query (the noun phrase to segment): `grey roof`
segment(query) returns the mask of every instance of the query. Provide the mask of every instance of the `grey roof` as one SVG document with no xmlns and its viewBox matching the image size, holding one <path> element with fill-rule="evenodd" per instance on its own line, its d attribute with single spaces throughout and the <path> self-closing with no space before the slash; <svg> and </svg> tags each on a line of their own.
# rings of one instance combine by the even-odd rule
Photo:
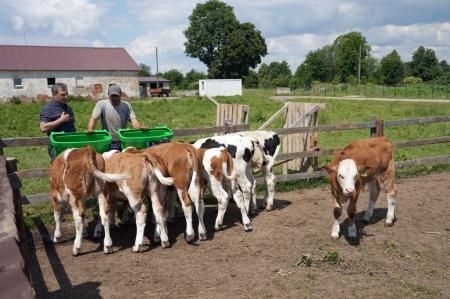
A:
<svg viewBox="0 0 450 299">
<path fill-rule="evenodd" d="M 139 71 L 139 67 L 124 48 L 105 48 L 83 47 L 40 46 L 0 45 L 0 70 L 52 71 Z"/>
<path fill-rule="evenodd" d="M 160 77 L 152 76 L 148 76 L 150 77 L 138 77 L 139 82 L 171 82 L 171 80 L 168 80 L 164 78 Z"/>
</svg>

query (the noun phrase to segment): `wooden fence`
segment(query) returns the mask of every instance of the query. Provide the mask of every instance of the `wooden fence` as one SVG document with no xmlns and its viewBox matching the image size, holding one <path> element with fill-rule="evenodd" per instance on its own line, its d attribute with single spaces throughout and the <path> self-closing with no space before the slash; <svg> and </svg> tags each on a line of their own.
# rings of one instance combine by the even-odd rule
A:
<svg viewBox="0 0 450 299">
<path fill-rule="evenodd" d="M 17 176 L 16 171 L 17 171 L 15 161 L 7 162 L 3 155 L 0 155 L 0 298 L 33 298 L 33 293 L 30 281 L 30 275 L 28 259 L 28 253 L 25 238 L 25 230 L 21 203 L 20 198 L 20 181 Z"/>
<path fill-rule="evenodd" d="M 384 133 L 384 128 L 391 127 L 435 123 L 450 122 L 450 116 L 443 117 L 421 118 L 388 121 L 378 120 L 374 117 L 368 122 L 350 124 L 332 125 L 323 125 L 311 127 L 300 127 L 271 129 L 281 135 L 285 135 L 302 133 L 325 132 L 364 129 L 368 129 L 368 136 L 382 136 Z M 192 136 L 205 134 L 224 133 L 246 130 L 250 129 L 248 125 L 225 126 L 193 129 L 177 129 L 173 130 L 175 136 Z M 338 148 L 330 149 L 317 148 L 313 150 L 281 154 L 276 158 L 279 164 L 298 158 L 316 157 L 332 155 L 341 149 Z M 0 139 L 0 153 L 2 153 L 2 147 L 35 146 L 48 144 L 48 137 L 38 137 L 36 138 L 10 138 Z M 394 142 L 395 148 L 402 148 L 434 144 L 450 143 L 450 136 L 444 136 L 424 139 Z M 450 162 L 450 155 L 444 156 L 431 157 L 404 161 L 399 161 L 395 163 L 397 168 L 434 163 L 446 163 Z M 320 171 L 314 171 L 307 173 L 296 173 L 276 176 L 276 182 L 315 178 L 325 176 L 325 173 Z M 18 177 L 25 178 L 48 177 L 48 169 L 31 169 L 17 172 Z M 49 200 L 48 194 L 41 194 L 22 197 L 22 203 L 37 202 L 45 202 Z M 262 183 L 262 179 L 258 177 L 257 182 Z"/>
</svg>

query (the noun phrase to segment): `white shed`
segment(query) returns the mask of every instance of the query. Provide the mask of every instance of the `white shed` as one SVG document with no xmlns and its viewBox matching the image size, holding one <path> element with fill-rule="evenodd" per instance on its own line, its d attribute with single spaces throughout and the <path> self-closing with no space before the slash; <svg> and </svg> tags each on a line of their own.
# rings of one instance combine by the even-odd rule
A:
<svg viewBox="0 0 450 299">
<path fill-rule="evenodd" d="M 199 80 L 199 95 L 202 96 L 208 95 L 211 96 L 229 96 L 242 95 L 242 79 L 206 79 L 204 80 Z"/>
</svg>

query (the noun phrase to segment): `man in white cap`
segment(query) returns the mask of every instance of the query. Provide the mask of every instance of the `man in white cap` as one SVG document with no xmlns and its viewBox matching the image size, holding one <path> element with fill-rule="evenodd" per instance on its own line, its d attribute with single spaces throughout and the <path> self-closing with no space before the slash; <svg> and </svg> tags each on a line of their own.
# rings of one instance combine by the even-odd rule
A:
<svg viewBox="0 0 450 299">
<path fill-rule="evenodd" d="M 117 134 L 117 129 L 123 129 L 128 127 L 128 122 L 131 122 L 133 128 L 138 129 L 147 129 L 142 127 L 141 127 L 131 106 L 128 102 L 121 100 L 122 93 L 120 87 L 116 84 L 110 84 L 108 91 L 109 99 L 106 99 L 98 101 L 93 111 L 87 128 L 87 132 L 92 132 L 95 127 L 97 119 L 101 118 L 102 129 L 108 130 L 111 134 L 113 142 L 110 146 L 110 150 L 113 149 L 121 150 L 121 144 Z"/>
</svg>

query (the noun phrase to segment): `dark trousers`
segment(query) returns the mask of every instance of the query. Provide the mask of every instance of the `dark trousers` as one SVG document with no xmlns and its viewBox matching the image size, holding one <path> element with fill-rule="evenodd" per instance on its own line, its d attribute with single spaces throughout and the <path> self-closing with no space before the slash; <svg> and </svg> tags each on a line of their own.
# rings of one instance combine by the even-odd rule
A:
<svg viewBox="0 0 450 299">
<path fill-rule="evenodd" d="M 116 150 L 121 151 L 121 141 L 112 141 L 112 142 L 109 147 L 109 150 Z"/>
</svg>

